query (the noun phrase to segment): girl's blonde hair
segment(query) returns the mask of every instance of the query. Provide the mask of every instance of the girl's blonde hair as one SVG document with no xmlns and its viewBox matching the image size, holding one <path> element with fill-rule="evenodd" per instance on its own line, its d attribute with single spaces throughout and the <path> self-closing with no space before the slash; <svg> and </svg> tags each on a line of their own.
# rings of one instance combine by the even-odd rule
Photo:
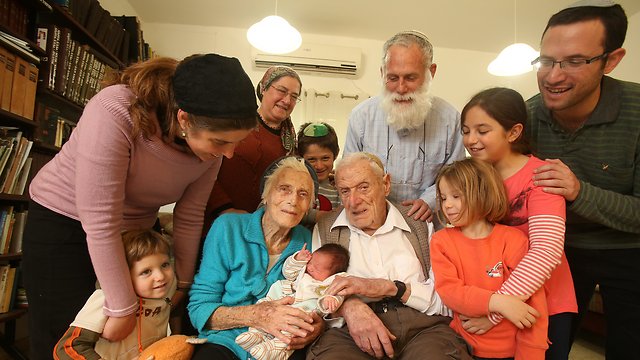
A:
<svg viewBox="0 0 640 360">
<path fill-rule="evenodd" d="M 460 191 L 463 197 L 463 208 L 459 218 L 466 214 L 468 221 L 472 222 L 481 219 L 485 219 L 491 223 L 498 223 L 509 214 L 508 199 L 503 180 L 493 166 L 483 161 L 472 158 L 468 158 L 444 166 L 439 173 L 436 182 L 436 188 L 438 205 L 442 210 L 442 199 L 439 185 L 441 180 L 445 179 L 450 186 Z M 443 225 L 446 221 L 443 217 L 442 211 L 438 211 L 438 218 Z"/>
</svg>

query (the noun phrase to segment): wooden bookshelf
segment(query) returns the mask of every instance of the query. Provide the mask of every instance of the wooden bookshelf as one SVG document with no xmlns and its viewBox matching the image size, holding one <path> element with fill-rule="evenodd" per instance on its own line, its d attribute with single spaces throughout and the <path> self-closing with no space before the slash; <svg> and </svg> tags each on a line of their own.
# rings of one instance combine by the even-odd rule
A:
<svg viewBox="0 0 640 360">
<path fill-rule="evenodd" d="M 52 8 L 51 19 L 46 19 L 55 23 L 68 28 L 85 43 L 93 49 L 97 50 L 95 55 L 99 56 L 102 61 L 115 68 L 121 68 L 125 66 L 119 58 L 105 47 L 104 44 L 94 37 L 94 35 L 88 32 L 85 27 L 69 14 L 65 9 L 54 3 L 50 0 L 45 0 Z"/>
</svg>

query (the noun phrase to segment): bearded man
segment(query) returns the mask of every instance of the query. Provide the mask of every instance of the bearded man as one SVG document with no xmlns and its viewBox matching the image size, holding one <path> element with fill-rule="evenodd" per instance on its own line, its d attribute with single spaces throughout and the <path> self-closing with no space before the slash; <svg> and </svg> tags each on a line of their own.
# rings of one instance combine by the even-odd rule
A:
<svg viewBox="0 0 640 360">
<path fill-rule="evenodd" d="M 408 214 L 418 220 L 431 221 L 432 217 L 431 209 L 435 209 L 436 203 L 435 179 L 442 166 L 465 157 L 460 128 L 460 114 L 455 108 L 444 100 L 429 93 L 429 87 L 437 68 L 433 60 L 433 47 L 425 35 L 418 31 L 404 31 L 395 35 L 384 44 L 381 71 L 383 86 L 382 94 L 367 100 L 355 107 L 350 115 L 343 155 L 363 151 L 377 155 L 383 162 L 391 180 L 391 192 L 388 197 L 390 201 L 412 206 Z"/>
</svg>

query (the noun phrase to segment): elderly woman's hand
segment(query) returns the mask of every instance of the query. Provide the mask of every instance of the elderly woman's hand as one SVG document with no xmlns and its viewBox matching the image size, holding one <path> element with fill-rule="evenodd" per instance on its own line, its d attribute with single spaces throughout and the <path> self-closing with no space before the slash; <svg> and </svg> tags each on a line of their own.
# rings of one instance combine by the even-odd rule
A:
<svg viewBox="0 0 640 360">
<path fill-rule="evenodd" d="M 312 316 L 299 308 L 288 306 L 294 302 L 293 297 L 285 297 L 281 299 L 272 301 L 265 301 L 255 305 L 253 311 L 254 316 L 251 326 L 258 328 L 269 333 L 287 344 L 291 344 L 291 338 L 283 334 L 282 331 L 288 332 L 293 336 L 305 338 L 310 333 L 314 332 L 314 320 Z"/>
</svg>

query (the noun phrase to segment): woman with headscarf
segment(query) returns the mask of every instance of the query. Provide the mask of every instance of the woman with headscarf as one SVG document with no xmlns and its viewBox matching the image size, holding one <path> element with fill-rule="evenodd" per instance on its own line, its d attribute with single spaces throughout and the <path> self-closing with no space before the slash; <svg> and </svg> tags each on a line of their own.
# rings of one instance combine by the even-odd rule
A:
<svg viewBox="0 0 640 360">
<path fill-rule="evenodd" d="M 236 149 L 235 156 L 231 159 L 226 159 L 223 163 L 214 187 L 210 195 L 205 212 L 205 224 L 204 233 L 205 235 L 214 219 L 222 213 L 231 212 L 243 213 L 255 211 L 259 205 L 260 201 L 259 184 L 264 171 L 273 161 L 285 155 L 294 154 L 296 146 L 295 131 L 290 116 L 300 98 L 302 87 L 300 78 L 294 70 L 288 67 L 280 66 L 274 66 L 267 70 L 256 88 L 256 92 L 261 104 L 258 109 L 259 119 L 259 125 Z"/>
</svg>

